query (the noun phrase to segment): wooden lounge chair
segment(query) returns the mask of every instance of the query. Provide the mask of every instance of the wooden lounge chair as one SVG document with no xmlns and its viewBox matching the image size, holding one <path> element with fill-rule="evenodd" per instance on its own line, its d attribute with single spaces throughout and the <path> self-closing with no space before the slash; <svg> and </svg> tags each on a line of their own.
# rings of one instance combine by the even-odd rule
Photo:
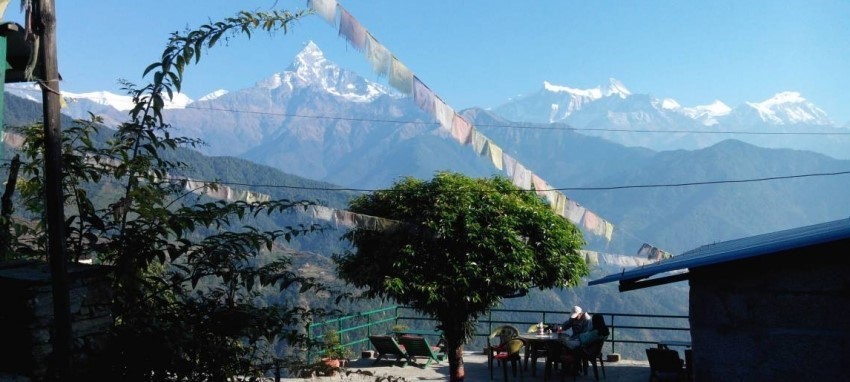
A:
<svg viewBox="0 0 850 382">
<path fill-rule="evenodd" d="M 400 337 L 399 341 L 409 356 L 408 361 L 415 364 L 415 357 L 426 357 L 427 359 L 426 363 L 420 367 L 424 368 L 427 367 L 432 361 L 436 361 L 438 363 L 444 358 L 445 354 L 440 352 L 440 348 L 430 345 L 425 337 L 419 336 L 410 336 L 407 335 Z"/>
<path fill-rule="evenodd" d="M 377 358 L 372 365 L 376 364 L 384 358 L 392 355 L 396 356 L 395 362 L 399 362 L 403 359 L 410 361 L 410 357 L 406 350 L 401 346 L 399 344 L 392 335 L 370 335 L 369 339 L 378 354 Z M 407 362 L 403 362 L 402 367 L 406 366 Z"/>
</svg>

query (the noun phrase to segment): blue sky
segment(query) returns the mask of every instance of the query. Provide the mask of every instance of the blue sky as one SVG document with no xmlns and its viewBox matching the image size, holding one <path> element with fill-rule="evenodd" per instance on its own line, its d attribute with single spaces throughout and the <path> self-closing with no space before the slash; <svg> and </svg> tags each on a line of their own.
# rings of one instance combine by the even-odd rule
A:
<svg viewBox="0 0 850 382">
<path fill-rule="evenodd" d="M 648 93 L 659 98 L 674 98 L 685 107 L 706 104 L 718 99 L 733 107 L 747 101 L 760 102 L 781 91 L 797 91 L 821 108 L 841 126 L 850 120 L 850 0 L 797 1 L 723 0 L 704 2 L 663 0 L 653 1 L 506 1 L 500 0 L 430 1 L 340 0 L 341 4 L 385 46 L 450 105 L 457 109 L 496 106 L 515 96 L 540 90 L 544 80 L 560 85 L 587 89 L 607 82 L 609 76 L 620 80 L 634 93 Z M 58 1 L 57 5 L 59 61 L 63 90 L 79 93 L 98 90 L 120 93 L 117 79 L 124 78 L 142 84 L 142 69 L 159 57 L 170 33 L 235 14 L 238 10 L 301 9 L 307 5 L 303 0 L 234 1 L 230 0 L 150 0 L 142 2 L 90 0 Z M 183 92 L 195 99 L 217 89 L 239 90 L 286 68 L 306 41 L 314 40 L 330 60 L 380 83 L 387 83 L 373 74 L 364 56 L 338 37 L 336 29 L 315 15 L 293 24 L 289 33 L 235 38 L 202 58 L 201 64 L 187 69 Z M 13 0 L 3 19 L 22 22 L 17 1 Z"/>
</svg>

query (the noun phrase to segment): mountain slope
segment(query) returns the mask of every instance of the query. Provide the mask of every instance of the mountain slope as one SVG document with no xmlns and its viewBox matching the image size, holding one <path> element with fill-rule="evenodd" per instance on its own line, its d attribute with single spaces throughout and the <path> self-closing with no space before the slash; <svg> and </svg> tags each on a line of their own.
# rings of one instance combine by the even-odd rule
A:
<svg viewBox="0 0 850 382">
<path fill-rule="evenodd" d="M 632 233 L 657 243 L 676 253 L 704 244 L 850 217 L 850 175 L 840 175 L 741 183 L 649 188 L 605 191 L 573 191 L 574 196 Z M 833 159 L 817 153 L 785 149 L 769 149 L 757 147 L 740 141 L 728 140 L 707 148 L 693 151 L 679 150 L 659 153 L 641 166 L 623 172 L 608 174 L 607 178 L 595 182 L 594 186 L 665 184 L 707 181 L 747 179 L 804 174 L 850 171 L 850 161 Z"/>
</svg>

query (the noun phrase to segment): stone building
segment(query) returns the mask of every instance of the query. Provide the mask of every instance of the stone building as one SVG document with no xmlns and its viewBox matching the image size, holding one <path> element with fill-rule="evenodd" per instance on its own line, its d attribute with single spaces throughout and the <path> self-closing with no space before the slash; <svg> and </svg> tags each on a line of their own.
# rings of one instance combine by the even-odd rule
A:
<svg viewBox="0 0 850 382">
<path fill-rule="evenodd" d="M 707 245 L 653 264 L 610 275 L 588 283 L 592 285 L 618 281 L 621 292 L 685 280 L 689 282 L 689 303 L 692 344 L 692 370 L 695 381 L 759 381 L 846 380 L 846 355 L 850 354 L 850 258 L 850 218 L 836 221 Z"/>
<path fill-rule="evenodd" d="M 4 356 L 0 358 L 0 375 L 23 377 L 32 380 L 44 380 L 47 376 L 50 356 L 52 352 L 51 335 L 53 324 L 53 303 L 49 265 L 38 262 L 0 262 L 0 335 Z M 111 291 L 108 276 L 108 267 L 79 264 L 69 264 L 68 271 L 70 302 L 71 307 L 72 355 L 73 368 L 75 372 L 84 373 L 95 358 L 101 355 L 106 348 L 109 331 L 113 325 L 110 303 Z"/>
</svg>

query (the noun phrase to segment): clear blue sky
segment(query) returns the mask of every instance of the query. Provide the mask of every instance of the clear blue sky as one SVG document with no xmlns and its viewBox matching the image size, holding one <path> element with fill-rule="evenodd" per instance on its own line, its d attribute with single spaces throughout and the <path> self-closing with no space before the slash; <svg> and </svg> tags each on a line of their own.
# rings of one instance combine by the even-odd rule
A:
<svg viewBox="0 0 850 382">
<path fill-rule="evenodd" d="M 620 79 L 633 93 L 648 93 L 659 98 L 674 98 L 684 106 L 704 105 L 718 99 L 734 107 L 746 101 L 762 101 L 781 91 L 797 91 L 820 107 L 841 126 L 850 120 L 850 0 L 800 0 L 626 1 L 598 0 L 592 1 L 416 0 L 339 0 L 341 4 L 383 44 L 455 109 L 495 106 L 516 95 L 540 90 L 544 81 L 586 89 L 606 82 L 609 77 Z M 142 84 L 141 70 L 159 57 L 170 32 L 235 14 L 239 9 L 301 9 L 307 5 L 303 0 L 234 1 L 230 0 L 151 0 L 147 1 L 57 0 L 59 59 L 63 90 L 79 93 L 104 89 L 120 93 L 116 80 L 121 77 Z M 183 92 L 195 99 L 220 88 L 231 90 L 252 86 L 255 82 L 285 69 L 305 41 L 314 40 L 330 59 L 373 80 L 387 83 L 373 74 L 364 56 L 350 48 L 334 28 L 315 15 L 294 24 L 288 34 L 235 39 L 204 57 L 199 65 L 188 69 Z M 22 22 L 17 0 L 12 0 L 4 19 Z"/>
</svg>

